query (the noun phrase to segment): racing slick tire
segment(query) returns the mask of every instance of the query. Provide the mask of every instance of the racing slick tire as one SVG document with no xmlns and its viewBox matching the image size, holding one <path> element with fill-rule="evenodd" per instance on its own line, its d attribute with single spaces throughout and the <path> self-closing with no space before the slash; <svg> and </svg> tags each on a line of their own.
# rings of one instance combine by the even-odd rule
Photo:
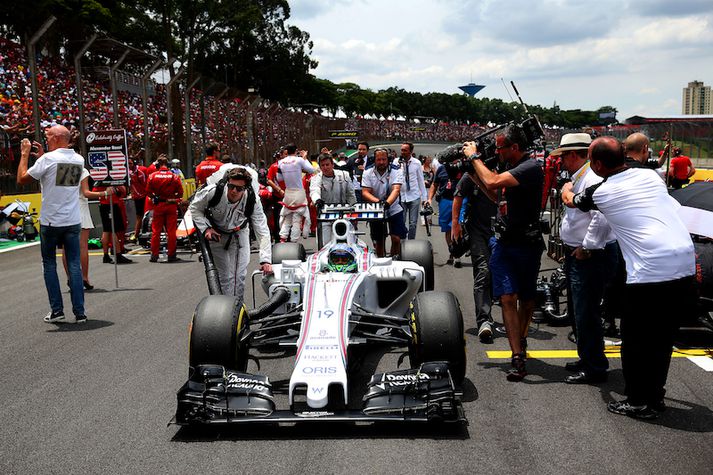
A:
<svg viewBox="0 0 713 475">
<path fill-rule="evenodd" d="M 432 361 L 447 361 L 453 381 L 458 384 L 462 383 L 466 370 L 466 356 L 463 318 L 457 298 L 451 292 L 441 291 L 428 291 L 416 295 L 411 311 L 410 322 L 412 338 L 409 344 L 409 360 L 412 368 L 418 368 L 422 363 Z"/>
<path fill-rule="evenodd" d="M 306 260 L 306 252 L 304 246 L 300 243 L 278 243 L 273 246 L 272 253 L 272 264 L 279 264 L 286 260 L 298 260 L 302 262 Z"/>
<path fill-rule="evenodd" d="M 434 288 L 434 263 L 432 246 L 430 241 L 422 240 L 401 240 L 401 255 L 400 260 L 413 262 L 423 267 L 425 271 L 425 291 L 432 291 Z"/>
<path fill-rule="evenodd" d="M 239 341 L 247 326 L 248 313 L 242 301 L 232 296 L 216 295 L 204 297 L 196 308 L 191 325 L 189 340 L 189 364 L 191 368 L 201 364 L 211 364 L 220 365 L 233 370 L 245 372 L 247 367 L 248 359 L 248 345 Z"/>
</svg>

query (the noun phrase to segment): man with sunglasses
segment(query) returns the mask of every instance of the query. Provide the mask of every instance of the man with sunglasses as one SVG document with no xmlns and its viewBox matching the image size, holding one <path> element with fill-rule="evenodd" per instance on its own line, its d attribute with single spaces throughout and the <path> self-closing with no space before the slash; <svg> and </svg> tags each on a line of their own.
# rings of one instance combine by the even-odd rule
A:
<svg viewBox="0 0 713 475">
<path fill-rule="evenodd" d="M 260 202 L 251 190 L 251 176 L 243 167 L 230 169 L 227 173 L 225 182 L 209 185 L 198 191 L 190 205 L 190 209 L 194 224 L 209 243 L 215 266 L 218 271 L 222 294 L 234 296 L 243 299 L 244 285 L 250 258 L 250 227 L 252 226 L 259 244 L 260 268 L 264 274 L 272 274 L 270 232 L 267 225 L 267 220 Z"/>
<path fill-rule="evenodd" d="M 507 170 L 501 173 L 489 169 L 480 158 L 475 142 L 466 142 L 463 153 L 471 158 L 477 176 L 489 191 L 496 193 L 498 209 L 493 224 L 494 237 L 490 241 L 491 256 L 490 267 L 494 298 L 500 297 L 503 319 L 512 353 L 512 368 L 507 375 L 508 381 L 521 381 L 527 374 L 525 366 L 528 328 L 533 314 L 541 255 L 545 248 L 539 226 L 541 198 L 544 179 L 542 167 L 527 152 L 527 139 L 519 127 L 510 125 L 495 136 L 496 147 L 500 162 L 506 164 Z"/>
</svg>

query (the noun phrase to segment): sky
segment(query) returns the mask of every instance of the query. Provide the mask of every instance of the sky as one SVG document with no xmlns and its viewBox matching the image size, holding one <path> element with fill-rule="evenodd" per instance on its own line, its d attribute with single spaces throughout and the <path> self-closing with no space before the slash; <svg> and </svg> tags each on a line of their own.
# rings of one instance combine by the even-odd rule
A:
<svg viewBox="0 0 713 475">
<path fill-rule="evenodd" d="M 313 75 L 338 83 L 351 82 L 374 91 L 394 86 L 410 91 L 460 93 L 458 86 L 473 82 L 487 86 L 476 96 L 511 100 L 501 78 L 508 84 L 514 81 L 525 103 L 551 107 L 555 102 L 562 109 L 594 110 L 603 106 L 616 106 L 620 122 L 633 115 L 656 116 L 681 114 L 683 88 L 694 79 L 713 86 L 713 0 L 421 0 L 290 0 L 291 14 L 288 22 L 309 33 L 314 44 L 312 57 L 320 62 Z"/>
</svg>

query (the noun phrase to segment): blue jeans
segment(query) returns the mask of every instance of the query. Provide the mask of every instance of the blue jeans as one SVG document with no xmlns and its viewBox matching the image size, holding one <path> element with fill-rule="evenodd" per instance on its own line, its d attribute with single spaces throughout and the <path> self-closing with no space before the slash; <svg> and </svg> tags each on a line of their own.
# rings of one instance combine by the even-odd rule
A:
<svg viewBox="0 0 713 475">
<path fill-rule="evenodd" d="M 67 263 L 69 274 L 71 298 L 74 316 L 80 316 L 85 315 L 83 281 L 80 260 L 80 240 L 81 224 L 57 227 L 40 225 L 41 249 L 45 284 L 47 291 L 52 312 L 62 312 L 64 308 L 59 281 L 57 274 L 56 251 L 58 244 L 63 245 L 64 252 L 67 258 Z"/>
<path fill-rule="evenodd" d="M 609 244 L 602 250 L 593 251 L 589 259 L 578 260 L 568 253 L 565 257 L 565 269 L 568 281 L 568 303 L 574 314 L 578 354 L 585 371 L 594 374 L 602 374 L 608 369 L 609 365 L 604 353 L 603 329 L 601 319 L 601 305 L 605 284 L 613 278 L 618 257 L 617 244 L 614 242 Z"/>
<path fill-rule="evenodd" d="M 420 200 L 415 200 L 410 202 L 403 202 L 403 200 L 401 204 L 404 209 L 404 218 L 408 219 L 408 233 L 407 238 L 412 240 L 415 239 L 416 235 L 419 218 L 419 214 L 421 202 Z M 408 215 L 408 218 L 405 216 Z"/>
</svg>

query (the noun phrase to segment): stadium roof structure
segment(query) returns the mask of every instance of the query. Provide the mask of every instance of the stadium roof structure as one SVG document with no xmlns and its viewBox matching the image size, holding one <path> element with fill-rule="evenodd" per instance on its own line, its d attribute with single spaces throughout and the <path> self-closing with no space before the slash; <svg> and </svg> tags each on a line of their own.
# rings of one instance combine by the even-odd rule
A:
<svg viewBox="0 0 713 475">
<path fill-rule="evenodd" d="M 628 125 L 638 125 L 665 122 L 689 122 L 693 121 L 704 122 L 713 121 L 713 115 L 676 115 L 652 117 L 647 117 L 636 115 L 626 119 L 624 123 Z"/>
<path fill-rule="evenodd" d="M 468 84 L 463 86 L 459 86 L 460 91 L 461 90 L 471 97 L 473 97 L 481 90 L 486 86 L 482 85 L 478 85 L 472 82 Z"/>
</svg>

